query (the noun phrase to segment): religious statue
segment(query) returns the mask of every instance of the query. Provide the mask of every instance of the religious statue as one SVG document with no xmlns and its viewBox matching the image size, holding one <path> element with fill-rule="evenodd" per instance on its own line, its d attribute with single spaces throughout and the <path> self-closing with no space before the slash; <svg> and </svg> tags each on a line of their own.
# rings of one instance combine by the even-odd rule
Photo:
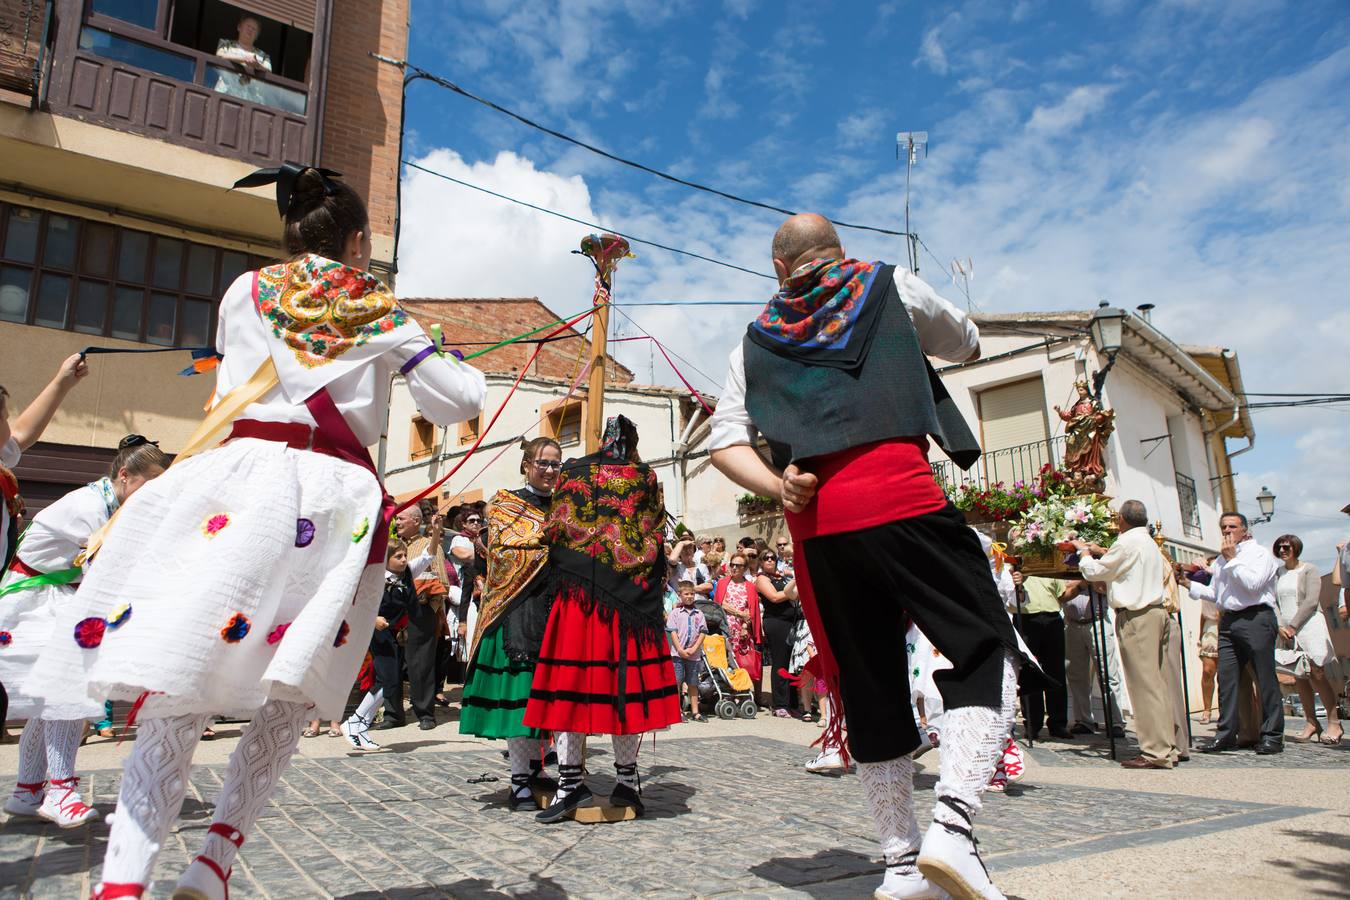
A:
<svg viewBox="0 0 1350 900">
<path fill-rule="evenodd" d="M 1114 411 L 1102 407 L 1100 400 L 1091 394 L 1087 381 L 1081 379 L 1074 384 L 1079 397 L 1067 412 L 1058 406 L 1052 407 L 1065 424 L 1066 440 L 1064 467 L 1072 474 L 1080 489 L 1096 493 L 1104 491 L 1104 457 L 1105 443 L 1114 429 Z"/>
</svg>

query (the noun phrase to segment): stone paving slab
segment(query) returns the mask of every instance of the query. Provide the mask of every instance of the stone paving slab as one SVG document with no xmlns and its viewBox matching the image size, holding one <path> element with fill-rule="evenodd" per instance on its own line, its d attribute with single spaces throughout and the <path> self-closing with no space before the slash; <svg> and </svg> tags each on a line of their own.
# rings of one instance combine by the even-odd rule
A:
<svg viewBox="0 0 1350 900">
<path fill-rule="evenodd" d="M 1191 752 L 1189 761 L 1183 764 L 1198 769 L 1270 768 L 1291 769 L 1350 768 L 1350 740 L 1334 745 L 1295 742 L 1286 737 L 1284 753 L 1269 755 L 1259 755 L 1249 748 L 1215 754 Z M 1038 742 L 1026 752 L 1040 764 L 1048 766 L 1100 766 L 1111 761 L 1108 742 L 1104 737 L 1094 736 L 1087 740 L 1080 738 L 1072 742 Z M 1139 749 L 1132 732 L 1126 738 L 1116 740 L 1116 760 L 1123 760 L 1139 755 Z"/>
<path fill-rule="evenodd" d="M 507 811 L 504 763 L 496 750 L 403 754 L 391 752 L 344 758 L 297 760 L 244 848 L 230 884 L 234 898 L 530 898 L 693 897 L 835 898 L 871 894 L 881 870 L 861 788 L 855 777 L 821 778 L 803 772 L 801 746 L 762 738 L 733 737 L 645 743 L 640 759 L 648 816 L 633 822 L 605 825 L 538 825 L 530 813 Z M 987 861 L 994 872 L 1299 816 L 1310 809 L 1190 796 L 1026 783 L 987 798 L 979 832 Z M 12 819 L 0 825 L 0 897 L 86 897 L 106 846 L 107 824 L 64 832 L 44 823 Z M 203 838 L 222 768 L 194 767 L 182 820 L 161 854 L 151 894 L 165 897 Z M 87 797 L 106 815 L 112 809 L 120 773 L 104 771 L 86 776 Z M 599 795 L 613 786 L 607 741 L 592 741 L 590 785 Z M 935 772 L 923 771 L 916 796 L 922 821 L 931 805 Z M 485 774 L 500 781 L 470 783 Z"/>
</svg>

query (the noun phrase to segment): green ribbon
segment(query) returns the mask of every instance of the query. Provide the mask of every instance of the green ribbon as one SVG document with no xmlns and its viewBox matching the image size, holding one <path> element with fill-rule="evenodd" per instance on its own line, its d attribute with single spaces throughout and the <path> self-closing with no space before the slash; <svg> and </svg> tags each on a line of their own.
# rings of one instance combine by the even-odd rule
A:
<svg viewBox="0 0 1350 900">
<path fill-rule="evenodd" d="M 65 570 L 33 576 L 14 582 L 0 589 L 0 597 L 28 588 L 52 585 L 63 585 L 71 583 L 81 575 L 82 569 L 77 566 Z"/>
</svg>

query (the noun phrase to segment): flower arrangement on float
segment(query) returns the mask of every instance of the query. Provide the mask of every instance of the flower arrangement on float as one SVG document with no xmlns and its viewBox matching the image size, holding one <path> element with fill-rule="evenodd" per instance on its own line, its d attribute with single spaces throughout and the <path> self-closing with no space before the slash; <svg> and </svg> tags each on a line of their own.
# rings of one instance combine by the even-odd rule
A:
<svg viewBox="0 0 1350 900">
<path fill-rule="evenodd" d="M 1080 540 L 1107 548 L 1116 538 L 1115 514 L 1108 506 L 1105 498 L 1099 495 L 1049 497 L 1029 507 L 1015 523 L 1009 533 L 1014 551 L 1020 554 L 1049 554 L 1055 551 L 1068 552 L 1074 550 L 1071 541 Z"/>
<path fill-rule="evenodd" d="M 1069 473 L 1048 463 L 1039 470 L 1036 477 L 1029 481 L 1016 481 L 1009 488 L 1004 481 L 984 487 L 968 482 L 957 484 L 944 482 L 942 488 L 955 507 L 963 512 L 969 524 L 1017 521 L 1030 509 L 1049 498 L 1070 495 L 1073 491 Z"/>
</svg>

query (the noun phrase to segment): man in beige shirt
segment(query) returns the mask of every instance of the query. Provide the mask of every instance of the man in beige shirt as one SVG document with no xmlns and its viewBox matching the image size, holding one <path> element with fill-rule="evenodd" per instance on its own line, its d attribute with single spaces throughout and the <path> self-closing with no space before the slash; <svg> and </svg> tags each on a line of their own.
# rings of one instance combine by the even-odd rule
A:
<svg viewBox="0 0 1350 900">
<path fill-rule="evenodd" d="M 1122 766 L 1133 769 L 1172 768 L 1181 754 L 1174 731 L 1172 699 L 1166 683 L 1166 651 L 1171 621 L 1164 607 L 1164 587 L 1168 574 L 1166 564 L 1147 528 L 1147 511 L 1140 501 L 1128 500 L 1122 503 L 1116 517 L 1121 536 L 1108 551 L 1081 541 L 1073 542 L 1080 554 L 1080 572 L 1089 581 L 1107 583 L 1108 602 L 1116 614 L 1116 629 L 1124 674 L 1135 717 L 1135 727 L 1140 747 L 1140 756 L 1124 760 Z"/>
</svg>

